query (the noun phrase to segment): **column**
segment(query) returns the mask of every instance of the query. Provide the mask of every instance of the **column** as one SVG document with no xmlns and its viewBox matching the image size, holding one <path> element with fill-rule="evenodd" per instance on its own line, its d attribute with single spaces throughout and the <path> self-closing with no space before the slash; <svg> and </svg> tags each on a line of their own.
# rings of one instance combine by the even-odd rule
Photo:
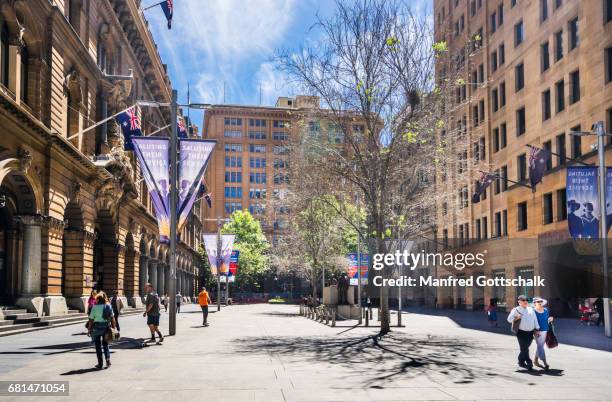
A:
<svg viewBox="0 0 612 402">
<path fill-rule="evenodd" d="M 149 257 L 147 256 L 141 255 L 140 260 L 140 266 L 139 279 L 140 285 L 139 290 L 139 294 L 141 297 L 145 297 L 145 284 L 147 283 L 147 279 L 149 267 Z"/>
<path fill-rule="evenodd" d="M 169 293 L 170 287 L 170 271 L 168 265 L 164 271 L 164 279 L 165 293 Z M 170 294 L 169 296 L 171 296 Z"/>
<path fill-rule="evenodd" d="M 149 261 L 148 281 L 152 286 L 155 291 L 158 291 L 157 286 L 157 271 L 158 261 L 153 259 Z"/>
<path fill-rule="evenodd" d="M 22 224 L 23 238 L 23 253 L 22 260 L 21 291 L 17 304 L 22 307 L 41 316 L 43 312 L 44 304 L 44 300 L 41 296 L 41 239 L 41 233 L 42 217 L 38 215 L 22 216 L 17 217 L 18 222 Z"/>
<path fill-rule="evenodd" d="M 163 295 L 165 292 L 164 284 L 165 268 L 166 265 L 163 263 L 159 263 L 157 269 L 157 291 L 159 295 Z"/>
</svg>

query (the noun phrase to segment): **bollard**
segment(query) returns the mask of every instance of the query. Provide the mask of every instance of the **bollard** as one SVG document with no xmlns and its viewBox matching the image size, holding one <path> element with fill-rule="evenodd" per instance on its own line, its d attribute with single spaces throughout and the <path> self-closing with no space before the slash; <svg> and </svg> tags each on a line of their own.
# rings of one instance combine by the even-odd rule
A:
<svg viewBox="0 0 612 402">
<path fill-rule="evenodd" d="M 336 325 L 336 308 L 332 309 L 332 327 L 335 327 Z"/>
<path fill-rule="evenodd" d="M 373 311 L 371 307 L 369 309 L 370 320 L 374 319 L 373 318 Z"/>
<path fill-rule="evenodd" d="M 328 325 L 329 323 L 329 318 L 328 309 L 325 309 L 325 316 L 324 314 L 325 325 Z"/>
<path fill-rule="evenodd" d="M 365 314 L 365 326 L 368 327 L 369 325 L 370 315 L 366 309 Z"/>
</svg>

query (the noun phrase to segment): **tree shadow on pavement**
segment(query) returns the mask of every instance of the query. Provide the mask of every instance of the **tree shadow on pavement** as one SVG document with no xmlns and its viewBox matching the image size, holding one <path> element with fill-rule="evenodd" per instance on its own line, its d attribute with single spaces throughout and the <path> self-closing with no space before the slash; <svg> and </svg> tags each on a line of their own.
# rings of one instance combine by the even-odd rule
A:
<svg viewBox="0 0 612 402">
<path fill-rule="evenodd" d="M 289 313 L 277 311 L 272 311 L 270 312 L 266 312 L 258 313 L 259 315 L 263 315 L 277 317 L 299 317 L 299 314 L 297 313 Z"/>
<path fill-rule="evenodd" d="M 478 344 L 457 338 L 433 337 L 418 337 L 401 333 L 391 333 L 381 337 L 377 335 L 362 337 L 287 337 L 239 338 L 235 344 L 240 353 L 261 353 L 295 357 L 297 359 L 343 366 L 349 369 L 357 376 L 363 379 L 365 387 L 380 388 L 394 380 L 414 378 L 419 375 L 450 378 L 454 383 L 465 384 L 473 382 L 477 374 L 491 371 L 486 367 L 464 362 L 464 358 L 474 362 L 476 349 L 480 353 L 493 353 L 490 349 L 484 348 L 482 344 Z"/>
<path fill-rule="evenodd" d="M 95 347 L 91 341 L 85 341 L 83 342 L 79 342 L 60 344 L 29 347 L 24 349 L 31 349 L 44 351 L 45 350 L 56 350 L 53 352 L 48 352 L 43 355 L 52 355 L 66 353 L 79 350 L 85 350 Z M 142 348 L 142 343 L 144 342 L 144 338 L 133 338 L 123 337 L 118 341 L 110 344 L 111 349 L 138 349 Z"/>
</svg>

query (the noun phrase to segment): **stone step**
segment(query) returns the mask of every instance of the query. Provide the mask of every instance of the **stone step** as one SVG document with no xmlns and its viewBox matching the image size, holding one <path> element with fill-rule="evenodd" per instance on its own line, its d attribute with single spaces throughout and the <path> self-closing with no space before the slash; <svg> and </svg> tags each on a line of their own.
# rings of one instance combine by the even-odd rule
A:
<svg viewBox="0 0 612 402">
<path fill-rule="evenodd" d="M 13 320 L 0 320 L 0 327 L 3 326 L 7 325 L 11 325 L 13 324 Z"/>
<path fill-rule="evenodd" d="M 1 326 L 0 329 L 0 336 L 6 336 L 3 334 L 9 333 L 15 330 L 20 330 L 30 328 L 32 328 L 34 324 L 30 323 L 25 323 L 27 324 L 16 324 Z"/>
<path fill-rule="evenodd" d="M 0 306 L 0 310 L 17 310 L 21 309 L 21 307 L 12 305 L 7 305 L 5 306 Z"/>
<path fill-rule="evenodd" d="M 4 309 L 3 312 L 4 316 L 10 315 L 23 314 L 27 313 L 27 311 L 26 309 L 22 309 L 16 308 L 15 309 L 11 308 L 12 309 Z"/>
<path fill-rule="evenodd" d="M 27 313 L 23 313 L 11 314 L 5 315 L 4 319 L 9 320 L 20 320 L 34 318 L 38 318 L 37 314 L 35 313 L 29 313 L 25 312 Z"/>
</svg>

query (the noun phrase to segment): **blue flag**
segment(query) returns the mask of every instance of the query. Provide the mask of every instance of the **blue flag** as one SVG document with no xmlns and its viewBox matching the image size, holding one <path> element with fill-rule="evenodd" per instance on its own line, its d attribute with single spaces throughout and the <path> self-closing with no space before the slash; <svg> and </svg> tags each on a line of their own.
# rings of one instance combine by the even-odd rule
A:
<svg viewBox="0 0 612 402">
<path fill-rule="evenodd" d="M 132 136 L 142 136 L 139 108 L 134 106 L 129 108 L 125 111 L 117 115 L 115 118 L 117 122 L 120 126 L 122 130 L 124 137 L 124 150 L 132 150 L 134 149 L 132 141 Z"/>
<path fill-rule="evenodd" d="M 171 28 L 173 13 L 173 0 L 165 0 L 160 3 L 162 9 L 165 15 L 166 16 L 168 29 L 172 29 Z"/>
<path fill-rule="evenodd" d="M 550 151 L 541 148 L 530 146 L 529 165 L 529 175 L 530 181 L 532 188 L 532 192 L 536 192 L 536 185 L 541 182 L 545 171 L 546 171 L 547 163 L 551 156 Z"/>
<path fill-rule="evenodd" d="M 485 192 L 486 188 L 497 178 L 497 176 L 486 172 L 482 172 L 480 179 L 476 182 L 475 187 L 475 191 L 472 197 L 472 203 L 479 203 L 481 195 Z"/>
</svg>

